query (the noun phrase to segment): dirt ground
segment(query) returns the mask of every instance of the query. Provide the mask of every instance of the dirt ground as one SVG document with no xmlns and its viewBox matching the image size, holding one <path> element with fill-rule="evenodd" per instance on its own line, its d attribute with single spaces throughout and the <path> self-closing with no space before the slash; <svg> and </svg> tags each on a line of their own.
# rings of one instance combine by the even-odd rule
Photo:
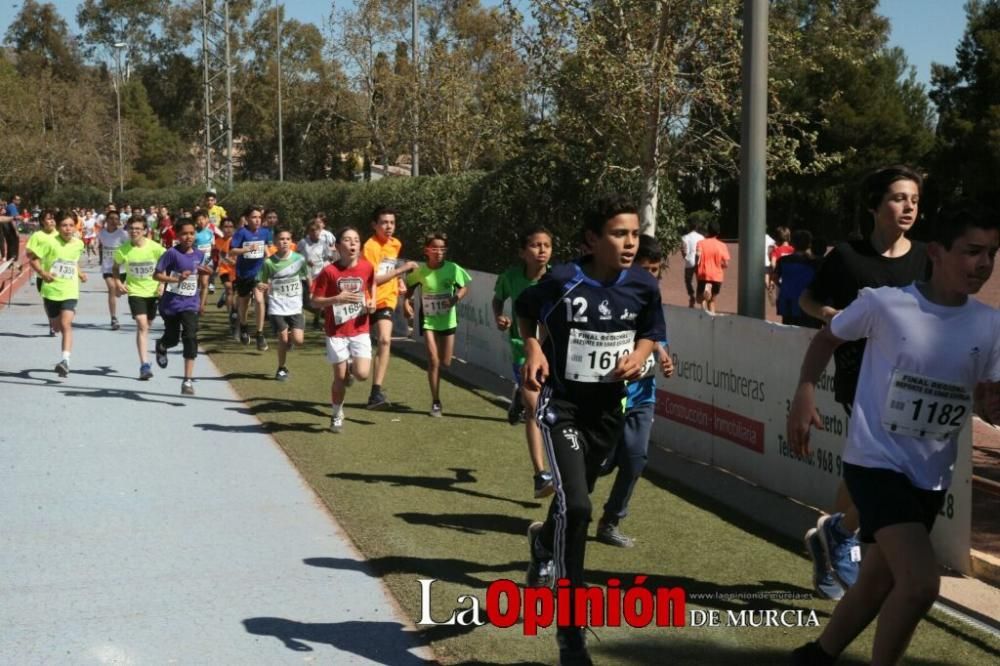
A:
<svg viewBox="0 0 1000 666">
<path fill-rule="evenodd" d="M 972 527 L 972 548 L 1000 557 L 1000 496 L 974 485 L 973 494 Z M 973 433 L 973 457 L 974 475 L 1000 482 L 1000 430 L 995 429 L 975 419 Z M 668 268 L 661 282 L 663 302 L 674 305 L 687 306 L 688 298 L 683 283 L 684 260 L 678 251 L 669 257 Z M 737 312 L 739 261 L 739 248 L 737 243 L 727 243 L 732 259 L 716 306 L 720 313 L 733 313 Z M 1000 307 L 1000 270 L 997 270 L 977 296 L 979 300 L 994 307 Z M 767 303 L 767 320 L 780 322 L 773 305 Z"/>
</svg>

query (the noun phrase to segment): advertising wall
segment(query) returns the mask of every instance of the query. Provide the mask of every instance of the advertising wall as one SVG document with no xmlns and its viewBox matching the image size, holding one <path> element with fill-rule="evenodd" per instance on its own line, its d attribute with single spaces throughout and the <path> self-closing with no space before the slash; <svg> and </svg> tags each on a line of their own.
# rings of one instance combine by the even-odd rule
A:
<svg viewBox="0 0 1000 666">
<path fill-rule="evenodd" d="M 842 451 L 850 417 L 833 398 L 833 363 L 822 377 L 817 392 L 817 403 L 825 428 L 812 433 L 810 456 L 801 459 L 792 453 L 785 437 L 785 419 L 798 379 L 800 364 L 814 331 L 736 316 L 710 316 L 699 310 L 664 305 L 675 375 L 671 379 L 658 378 L 656 414 L 651 443 L 730 471 L 762 487 L 820 509 L 830 510 L 843 472 Z M 473 270 L 469 295 L 459 306 L 459 326 L 456 336 L 456 357 L 506 378 L 512 378 L 511 358 L 507 333 L 496 330 L 491 305 L 496 275 Z M 952 485 L 932 536 L 940 560 L 951 568 L 967 574 L 970 568 L 971 484 L 971 426 L 967 425 L 960 435 L 958 459 Z"/>
</svg>

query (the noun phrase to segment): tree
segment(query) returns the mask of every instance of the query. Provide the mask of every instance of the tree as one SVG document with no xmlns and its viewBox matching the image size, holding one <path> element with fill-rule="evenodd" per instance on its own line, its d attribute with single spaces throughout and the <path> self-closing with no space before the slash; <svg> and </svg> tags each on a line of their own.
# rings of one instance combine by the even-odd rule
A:
<svg viewBox="0 0 1000 666">
<path fill-rule="evenodd" d="M 75 40 L 70 36 L 67 24 L 52 3 L 41 4 L 33 0 L 25 0 L 21 10 L 8 29 L 6 37 L 7 41 L 13 44 L 17 55 L 17 71 L 23 76 L 37 75 L 44 71 L 51 73 L 55 78 L 66 81 L 76 79 L 81 73 L 82 64 Z"/>
<path fill-rule="evenodd" d="M 971 0 L 966 5 L 967 25 L 963 38 L 956 50 L 956 64 L 953 68 L 935 64 L 932 68 L 932 98 L 938 110 L 937 140 L 932 173 L 935 190 L 942 196 L 959 195 L 993 201 L 1000 190 L 996 177 L 1000 164 L 1000 0 Z"/>
</svg>

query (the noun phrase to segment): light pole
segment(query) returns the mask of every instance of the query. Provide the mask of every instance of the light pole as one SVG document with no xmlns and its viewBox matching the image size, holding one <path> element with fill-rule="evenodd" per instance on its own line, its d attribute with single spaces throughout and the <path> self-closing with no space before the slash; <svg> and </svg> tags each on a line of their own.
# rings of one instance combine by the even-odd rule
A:
<svg viewBox="0 0 1000 666">
<path fill-rule="evenodd" d="M 113 46 L 115 50 L 116 62 L 116 73 L 115 84 L 117 115 L 117 130 L 118 140 L 119 168 L 120 192 L 124 192 L 124 171 L 123 144 L 120 88 L 122 84 L 121 59 L 121 51 L 128 45 L 124 42 L 116 42 Z"/>
<path fill-rule="evenodd" d="M 418 43 L 418 0 L 412 0 L 411 37 L 411 45 L 414 73 L 414 94 L 413 117 L 413 137 L 411 163 L 411 177 L 419 176 L 419 102 L 419 66 Z"/>
<path fill-rule="evenodd" d="M 281 3 L 275 0 L 276 26 L 276 49 L 277 71 L 277 107 L 278 141 L 279 181 L 284 181 L 283 156 L 283 139 L 282 98 L 282 72 L 281 53 L 282 49 L 281 40 L 281 14 L 282 7 Z"/>
</svg>

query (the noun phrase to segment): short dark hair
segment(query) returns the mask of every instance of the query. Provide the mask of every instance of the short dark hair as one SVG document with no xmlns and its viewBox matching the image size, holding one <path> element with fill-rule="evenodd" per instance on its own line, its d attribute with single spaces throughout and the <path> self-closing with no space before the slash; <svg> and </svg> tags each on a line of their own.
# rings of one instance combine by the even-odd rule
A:
<svg viewBox="0 0 1000 666">
<path fill-rule="evenodd" d="M 802 229 L 798 229 L 791 233 L 791 244 L 794 249 L 799 252 L 804 252 L 811 249 L 813 237 L 810 231 Z"/>
<path fill-rule="evenodd" d="M 635 256 L 635 262 L 646 261 L 658 263 L 662 263 L 663 259 L 663 251 L 658 241 L 654 236 L 643 234 L 639 238 L 639 244 Z"/>
<path fill-rule="evenodd" d="M 252 205 L 247 207 L 244 211 L 242 215 L 244 217 L 249 218 L 252 212 L 259 212 L 263 213 L 262 207 L 256 205 Z"/>
<path fill-rule="evenodd" d="M 351 225 L 346 225 L 341 227 L 337 230 L 335 234 L 336 242 L 339 243 L 341 242 L 345 233 L 349 231 L 352 231 L 358 235 L 360 240 L 360 233 L 357 228 Z"/>
<path fill-rule="evenodd" d="M 987 230 L 1000 230 L 1000 220 L 996 212 L 974 202 L 961 200 L 949 203 L 942 207 L 934 217 L 931 226 L 929 238 L 931 242 L 937 243 L 950 250 L 955 240 L 973 228 Z"/>
<path fill-rule="evenodd" d="M 909 180 L 917 184 L 918 191 L 922 190 L 923 184 L 923 178 L 917 171 L 905 165 L 892 165 L 877 170 L 868 174 L 862 182 L 863 201 L 867 210 L 877 209 L 889 187 L 895 182 L 902 180 Z"/>
<path fill-rule="evenodd" d="M 378 205 L 372 212 L 370 219 L 372 223 L 377 222 L 380 216 L 390 214 L 395 217 L 399 217 L 398 211 L 391 207 L 383 205 Z"/>
<path fill-rule="evenodd" d="M 197 221 L 197 219 L 202 218 L 208 219 L 208 212 L 200 208 L 193 211 L 190 218 L 193 221 Z"/>
<path fill-rule="evenodd" d="M 544 226 L 539 225 L 537 226 L 529 227 L 522 230 L 519 237 L 519 247 L 522 249 L 526 248 L 528 243 L 532 237 L 538 234 L 544 234 L 548 236 L 551 242 L 553 238 L 552 233 Z"/>
<path fill-rule="evenodd" d="M 707 237 L 712 238 L 718 237 L 721 232 L 721 225 L 717 219 L 712 219 L 707 223 L 705 231 Z"/>
<path fill-rule="evenodd" d="M 196 228 L 195 220 L 192 218 L 182 218 L 173 223 L 173 229 L 175 233 L 179 234 L 184 226 L 191 226 L 192 228 Z"/>
<path fill-rule="evenodd" d="M 638 215 L 638 209 L 632 200 L 619 194 L 614 194 L 598 199 L 584 215 L 583 232 L 589 231 L 598 236 L 602 235 L 604 226 L 607 221 L 621 214 L 633 214 Z"/>
<path fill-rule="evenodd" d="M 424 239 L 424 247 L 429 246 L 433 241 L 438 240 L 444 242 L 447 248 L 448 242 L 448 237 L 445 232 L 437 231 L 432 231 L 427 233 Z"/>
<path fill-rule="evenodd" d="M 272 230 L 276 240 L 278 236 L 283 233 L 287 233 L 294 238 L 294 234 L 291 228 L 286 226 L 279 226 Z"/>
</svg>

